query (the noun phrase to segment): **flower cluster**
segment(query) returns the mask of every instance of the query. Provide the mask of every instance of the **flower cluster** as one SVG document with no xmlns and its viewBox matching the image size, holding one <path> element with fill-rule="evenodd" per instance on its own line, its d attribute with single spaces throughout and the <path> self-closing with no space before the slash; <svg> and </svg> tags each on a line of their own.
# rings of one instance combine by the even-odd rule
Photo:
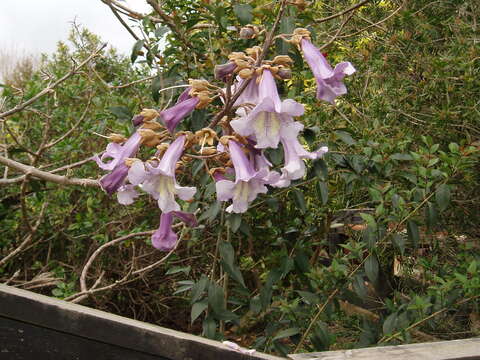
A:
<svg viewBox="0 0 480 360">
<path fill-rule="evenodd" d="M 230 203 L 226 212 L 244 213 L 259 194 L 267 193 L 269 187 L 288 187 L 292 181 L 306 176 L 305 159 L 318 159 L 328 152 L 328 147 L 321 147 L 314 151 L 308 151 L 298 139 L 304 125 L 297 119 L 304 114 L 304 106 L 292 99 L 280 99 L 276 81 L 290 78 L 292 61 L 288 56 L 278 56 L 271 60 L 263 60 L 262 49 L 254 47 L 242 52 L 234 52 L 229 57 L 229 62 L 215 67 L 215 78 L 226 83 L 227 89 L 212 85 L 205 80 L 190 80 L 189 84 L 173 106 L 161 111 L 146 109 L 132 119 L 136 131 L 127 139 L 115 133 L 108 136 L 111 141 L 101 155 L 93 158 L 101 168 L 110 172 L 98 181 L 109 195 L 116 193 L 120 204 L 131 205 L 140 194 L 140 190 L 155 199 L 161 212 L 159 229 L 152 236 L 152 245 L 163 252 L 176 248 L 177 236 L 172 227 L 174 218 L 178 218 L 190 226 L 196 226 L 196 216 L 182 211 L 182 205 L 177 200 L 189 201 L 195 196 L 197 188 L 179 185 L 176 176 L 183 172 L 190 160 L 197 158 L 202 159 L 215 183 L 217 200 Z M 304 29 L 296 29 L 289 41 L 299 47 L 317 82 L 317 98 L 333 103 L 336 97 L 347 92 L 342 78 L 356 71 L 349 62 L 343 62 L 332 68 L 318 49 L 312 44 L 309 32 Z M 220 136 L 213 128 L 205 128 L 194 133 L 187 131 L 176 131 L 179 123 L 196 109 L 204 108 L 217 97 L 222 98 L 225 108 L 229 110 L 216 127 L 217 121 L 211 126 L 223 132 Z M 266 156 L 265 150 L 280 147 L 284 150 L 284 164 L 276 170 Z M 154 148 L 148 160 L 143 161 L 137 157 L 141 146 Z"/>
</svg>

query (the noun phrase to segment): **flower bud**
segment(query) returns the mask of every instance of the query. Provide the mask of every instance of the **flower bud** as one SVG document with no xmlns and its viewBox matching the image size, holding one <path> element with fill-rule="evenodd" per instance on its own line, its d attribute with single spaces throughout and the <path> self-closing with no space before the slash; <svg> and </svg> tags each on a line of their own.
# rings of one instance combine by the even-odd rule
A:
<svg viewBox="0 0 480 360">
<path fill-rule="evenodd" d="M 293 65 L 293 61 L 289 56 L 285 55 L 277 55 L 273 60 L 273 64 L 286 66 L 290 66 L 292 63 Z"/>
<path fill-rule="evenodd" d="M 144 120 L 144 116 L 142 115 L 136 115 L 132 118 L 132 122 L 133 126 L 137 127 L 138 126 L 142 124 Z"/>
<path fill-rule="evenodd" d="M 238 74 L 242 79 L 247 79 L 251 78 L 255 71 L 253 69 L 249 68 L 244 68 L 246 69 L 242 69 Z"/>
<path fill-rule="evenodd" d="M 227 76 L 233 74 L 234 71 L 237 66 L 234 62 L 230 61 L 228 62 L 220 65 L 216 65 L 214 69 L 214 73 L 215 79 L 225 81 Z"/>
<path fill-rule="evenodd" d="M 290 68 L 286 67 L 280 67 L 276 75 L 280 78 L 285 80 L 287 79 L 291 79 L 292 75 L 292 72 Z"/>
<path fill-rule="evenodd" d="M 147 129 L 156 130 L 162 129 L 165 127 L 159 123 L 155 121 L 145 121 L 142 126 L 141 128 L 143 129 Z"/>
<path fill-rule="evenodd" d="M 159 113 L 154 109 L 143 109 L 141 113 L 139 114 L 143 116 L 143 121 L 149 121 L 153 120 L 159 116 Z"/>
<path fill-rule="evenodd" d="M 239 33 L 240 38 L 245 39 L 252 39 L 256 37 L 258 35 L 259 31 L 258 27 L 253 25 L 247 25 L 244 27 L 242 27 Z"/>
<path fill-rule="evenodd" d="M 122 135 L 114 133 L 111 133 L 108 137 L 108 139 L 112 142 L 120 144 L 120 143 L 124 143 L 127 139 Z"/>
</svg>

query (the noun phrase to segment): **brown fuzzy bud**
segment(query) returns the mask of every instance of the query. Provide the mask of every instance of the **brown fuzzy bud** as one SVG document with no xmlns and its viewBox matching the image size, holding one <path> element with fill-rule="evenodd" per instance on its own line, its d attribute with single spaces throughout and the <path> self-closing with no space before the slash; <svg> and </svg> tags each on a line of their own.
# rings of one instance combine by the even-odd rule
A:
<svg viewBox="0 0 480 360">
<path fill-rule="evenodd" d="M 259 46 L 255 46 L 251 48 L 247 48 L 246 51 L 247 55 L 248 55 L 254 59 L 256 60 L 261 52 L 262 52 L 262 50 Z"/>
<path fill-rule="evenodd" d="M 156 130 L 162 129 L 165 127 L 159 123 L 155 121 L 147 121 L 149 122 L 144 122 L 144 123 L 141 128 L 143 129 L 147 129 Z"/>
<path fill-rule="evenodd" d="M 212 100 L 208 91 L 203 91 L 196 94 L 197 98 L 200 100 L 198 104 L 196 105 L 196 109 L 201 109 L 206 107 Z"/>
<path fill-rule="evenodd" d="M 143 128 L 138 130 L 138 132 L 142 138 L 142 139 L 141 143 L 146 146 L 153 147 L 157 146 L 160 142 L 160 134 L 150 129 L 143 129 Z"/>
<path fill-rule="evenodd" d="M 304 28 L 298 28 L 294 30 L 293 35 L 290 41 L 292 43 L 298 46 L 300 46 L 300 43 L 303 38 L 306 38 L 310 40 L 310 31 Z"/>
<path fill-rule="evenodd" d="M 189 83 L 191 87 L 190 95 L 192 96 L 196 95 L 196 93 L 204 91 L 208 91 L 209 85 L 210 85 L 208 81 L 204 80 L 196 79 L 189 79 Z"/>
<path fill-rule="evenodd" d="M 154 109 L 143 109 L 140 115 L 143 116 L 143 121 L 149 121 L 153 120 L 159 116 L 159 113 Z"/>
<path fill-rule="evenodd" d="M 296 6 L 300 11 L 304 11 L 308 4 L 305 0 L 293 0 L 295 1 L 291 1 L 290 4 Z"/>
<path fill-rule="evenodd" d="M 175 134 L 176 139 L 177 138 L 183 135 L 186 137 L 185 142 L 185 148 L 187 148 L 191 146 L 195 143 L 195 136 L 192 132 L 188 131 L 180 131 Z"/>
<path fill-rule="evenodd" d="M 252 39 L 256 37 L 258 35 L 259 31 L 258 27 L 257 26 L 251 25 L 250 24 L 241 28 L 241 29 L 239 33 L 240 38 L 245 39 Z"/>
<path fill-rule="evenodd" d="M 285 55 L 277 55 L 273 60 L 273 64 L 286 66 L 290 66 L 292 63 L 293 65 L 293 61 L 289 56 Z"/>
<path fill-rule="evenodd" d="M 253 69 L 249 68 L 244 68 L 246 69 L 242 69 L 238 74 L 242 79 L 248 79 L 252 77 L 255 71 Z"/>
<path fill-rule="evenodd" d="M 125 165 L 129 167 L 130 167 L 134 164 L 133 163 L 137 161 L 141 161 L 140 159 L 136 158 L 126 158 L 124 161 Z"/>
<path fill-rule="evenodd" d="M 127 139 L 122 135 L 114 133 L 111 133 L 108 137 L 108 138 L 111 142 L 118 143 L 124 143 Z"/>
</svg>

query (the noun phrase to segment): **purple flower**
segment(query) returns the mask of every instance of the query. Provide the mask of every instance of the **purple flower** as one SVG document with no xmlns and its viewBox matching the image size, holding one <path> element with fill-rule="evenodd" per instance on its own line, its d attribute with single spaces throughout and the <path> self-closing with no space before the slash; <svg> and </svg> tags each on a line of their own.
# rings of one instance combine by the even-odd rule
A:
<svg viewBox="0 0 480 360">
<path fill-rule="evenodd" d="M 160 118 L 162 122 L 169 131 L 173 133 L 175 129 L 179 122 L 191 113 L 196 107 L 200 100 L 198 97 L 192 97 L 185 95 L 185 91 L 180 95 L 179 99 L 186 99 L 179 102 L 173 106 L 161 112 L 160 113 Z"/>
<path fill-rule="evenodd" d="M 139 197 L 139 193 L 135 190 L 133 185 L 129 184 L 127 184 L 120 187 L 117 192 L 117 199 L 120 204 L 125 205 L 129 205 L 133 203 L 135 198 Z"/>
<path fill-rule="evenodd" d="M 250 104 L 255 105 L 259 102 L 259 87 L 256 80 L 257 79 L 254 75 L 250 80 L 237 77 L 238 81 L 233 84 L 232 88 L 232 92 L 235 93 L 242 87 L 245 81 L 250 81 L 246 87 L 240 95 L 235 102 L 234 106 L 241 106 L 246 104 Z"/>
<path fill-rule="evenodd" d="M 136 132 L 122 145 L 113 142 L 108 144 L 105 152 L 100 157 L 97 155 L 93 158 L 101 169 L 112 171 L 101 178 L 99 182 L 103 190 L 107 192 L 110 196 L 123 185 L 128 173 L 128 168 L 124 162 L 126 158 L 133 157 L 138 150 L 141 139 L 140 133 Z M 103 162 L 107 159 L 111 159 L 109 162 Z"/>
<path fill-rule="evenodd" d="M 303 129 L 303 125 L 298 122 L 293 122 L 288 125 L 285 132 L 286 136 L 282 136 L 281 141 L 284 151 L 284 165 L 282 169 L 282 175 L 278 182 L 273 184 L 273 186 L 280 187 L 285 187 L 290 185 L 291 180 L 295 180 L 301 178 L 305 175 L 305 165 L 303 159 L 315 159 L 320 158 L 328 151 L 328 147 L 322 147 L 316 151 L 312 152 L 308 152 L 300 143 L 298 140 L 298 134 Z"/>
<path fill-rule="evenodd" d="M 316 80 L 317 86 L 317 99 L 321 99 L 329 102 L 333 104 L 336 97 L 347 93 L 346 87 L 342 81 L 345 76 L 353 74 L 356 70 L 350 62 L 342 62 L 336 65 L 334 69 L 330 66 L 325 58 L 319 50 L 307 39 L 303 38 L 301 41 L 301 46 L 305 59 L 312 71 Z"/>
<path fill-rule="evenodd" d="M 163 251 L 169 251 L 175 248 L 178 238 L 177 234 L 172 230 L 173 217 L 174 215 L 181 220 L 187 224 L 188 226 L 193 227 L 197 225 L 197 222 L 194 214 L 191 214 L 183 212 L 172 211 L 167 213 L 162 213 L 160 217 L 160 227 L 156 230 L 152 236 L 152 245 L 157 249 Z"/>
<path fill-rule="evenodd" d="M 287 99 L 281 102 L 273 76 L 269 70 L 264 70 L 262 79 L 258 88 L 258 105 L 246 116 L 233 120 L 230 124 L 235 131 L 241 135 L 246 136 L 252 136 L 256 142 L 255 148 L 277 148 L 283 127 L 293 121 L 292 116 L 301 116 L 304 112 L 304 106 L 291 99 Z"/>
<path fill-rule="evenodd" d="M 123 163 L 126 158 L 132 157 L 137 152 L 140 145 L 141 137 L 139 133 L 135 132 L 123 145 L 116 143 L 112 142 L 107 145 L 106 150 L 100 157 L 97 155 L 93 158 L 97 163 L 100 168 L 104 170 L 112 170 L 120 164 Z M 112 159 L 109 161 L 104 163 L 105 159 Z"/>
<path fill-rule="evenodd" d="M 233 74 L 233 73 L 237 66 L 234 62 L 230 61 L 228 62 L 220 65 L 216 65 L 214 69 L 214 75 L 215 79 L 221 80 L 225 82 L 227 78 L 227 76 Z"/>
<path fill-rule="evenodd" d="M 235 181 L 226 180 L 221 180 L 216 182 L 217 197 L 219 201 L 227 201 L 232 199 L 232 204 L 226 210 L 227 212 L 242 213 L 247 211 L 249 204 L 256 198 L 259 193 L 266 193 L 267 189 L 265 185 L 271 182 L 277 182 L 278 178 L 273 178 L 268 168 L 260 165 L 255 168 L 255 159 L 247 157 L 242 148 L 236 141 L 230 140 L 228 144 L 230 155 L 235 171 Z"/>
<path fill-rule="evenodd" d="M 196 187 L 182 187 L 177 184 L 175 177 L 175 172 L 176 164 L 183 153 L 183 149 L 185 141 L 185 134 L 175 140 L 168 148 L 160 161 L 155 164 L 136 161 L 132 164 L 128 173 L 128 178 L 131 184 L 140 186 L 140 187 L 158 201 L 158 205 L 161 210 L 166 213 L 180 210 L 180 206 L 175 200 L 175 195 L 184 200 L 190 200 L 196 192 Z"/>
</svg>

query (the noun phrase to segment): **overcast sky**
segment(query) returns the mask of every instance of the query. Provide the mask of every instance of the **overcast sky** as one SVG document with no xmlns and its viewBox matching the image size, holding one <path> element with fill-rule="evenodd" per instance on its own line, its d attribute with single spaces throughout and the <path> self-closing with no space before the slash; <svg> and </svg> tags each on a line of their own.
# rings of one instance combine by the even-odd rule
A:
<svg viewBox="0 0 480 360">
<path fill-rule="evenodd" d="M 61 40 L 66 40 L 73 20 L 84 26 L 110 44 L 126 54 L 130 53 L 134 40 L 121 25 L 106 5 L 99 0 L 0 0 L 0 48 L 13 49 L 22 52 L 37 54 L 43 52 L 53 52 L 56 48 L 56 43 Z M 148 12 L 148 6 L 144 0 L 129 0 L 123 2 L 134 9 L 143 13 Z"/>
</svg>

